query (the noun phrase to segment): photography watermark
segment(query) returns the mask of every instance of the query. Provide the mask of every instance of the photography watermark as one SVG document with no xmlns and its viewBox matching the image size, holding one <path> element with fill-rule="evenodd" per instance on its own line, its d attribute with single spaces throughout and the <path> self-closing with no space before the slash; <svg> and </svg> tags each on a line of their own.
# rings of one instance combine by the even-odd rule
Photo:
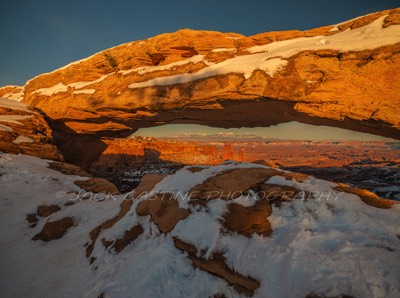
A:
<svg viewBox="0 0 400 298">
<path fill-rule="evenodd" d="M 179 201 L 201 200 L 206 201 L 214 200 L 237 201 L 245 201 L 249 200 L 254 201 L 260 201 L 265 200 L 271 203 L 276 201 L 287 202 L 295 200 L 307 201 L 312 200 L 319 202 L 326 201 L 333 202 L 339 199 L 344 192 L 333 191 L 335 190 L 323 191 L 258 191 L 256 192 L 251 190 L 242 192 L 240 191 L 213 191 L 199 192 L 201 191 L 183 192 L 178 191 L 172 192 L 151 191 L 138 193 L 134 190 L 125 194 L 109 193 L 101 192 L 97 193 L 81 191 L 74 194 L 71 198 L 71 194 L 64 191 L 60 191 L 56 193 L 56 198 L 62 198 L 68 195 L 69 201 L 76 202 L 84 200 L 94 201 L 97 202 L 109 200 L 117 201 L 124 200 L 133 200 L 145 197 L 148 200 L 169 200 L 172 198 Z"/>
</svg>

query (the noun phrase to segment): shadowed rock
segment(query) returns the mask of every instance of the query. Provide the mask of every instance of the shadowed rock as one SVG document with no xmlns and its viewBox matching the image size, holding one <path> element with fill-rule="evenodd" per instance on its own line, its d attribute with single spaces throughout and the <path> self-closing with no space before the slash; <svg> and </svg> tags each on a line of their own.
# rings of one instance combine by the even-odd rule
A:
<svg viewBox="0 0 400 298">
<path fill-rule="evenodd" d="M 103 230 L 112 228 L 112 227 L 128 213 L 131 208 L 133 203 L 133 199 L 137 198 L 137 194 L 145 193 L 151 191 L 156 184 L 163 179 L 163 176 L 155 175 L 146 175 L 141 182 L 137 188 L 137 193 L 135 192 L 135 196 L 128 196 L 121 202 L 120 207 L 118 214 L 114 217 L 108 220 L 96 227 L 91 230 L 89 234 L 91 242 L 87 244 L 86 251 L 86 257 L 90 259 L 90 263 L 94 263 L 95 257 L 91 257 L 96 241 Z M 136 230 L 129 233 L 128 237 L 137 232 L 139 228 L 136 228 Z"/>
<path fill-rule="evenodd" d="M 87 192 L 97 193 L 112 194 L 119 194 L 119 190 L 118 189 L 115 185 L 103 178 L 90 178 L 86 180 L 80 180 L 74 181 L 74 183 Z"/>
<path fill-rule="evenodd" d="M 90 176 L 87 172 L 83 170 L 78 166 L 66 163 L 58 162 L 50 162 L 49 161 L 48 166 L 50 169 L 58 171 L 66 175 L 75 175 L 83 177 L 90 177 Z"/>
<path fill-rule="evenodd" d="M 161 232 L 167 233 L 173 230 L 175 226 L 179 221 L 184 219 L 190 214 L 189 210 L 184 209 L 179 207 L 178 201 L 174 199 L 172 194 L 165 193 L 152 196 L 138 204 L 136 211 L 138 215 L 143 216 L 150 215 L 153 222 L 157 225 Z"/>
<path fill-rule="evenodd" d="M 143 229 L 141 225 L 137 225 L 125 232 L 123 237 L 112 241 L 108 241 L 104 239 L 102 239 L 103 244 L 107 249 L 112 244 L 111 249 L 118 253 L 122 251 L 126 246 L 134 241 L 138 237 L 143 233 Z"/>
<path fill-rule="evenodd" d="M 56 212 L 62 209 L 57 205 L 39 205 L 37 208 L 37 214 L 42 217 L 47 217 Z"/>
<path fill-rule="evenodd" d="M 233 203 L 228 206 L 228 211 L 223 217 L 223 223 L 224 227 L 231 231 L 244 235 L 247 237 L 251 237 L 254 233 L 265 236 L 269 236 L 272 232 L 271 225 L 267 217 L 271 214 L 272 210 L 271 206 L 267 200 L 263 200 L 261 201 L 257 201 L 254 206 L 247 207 L 237 204 Z"/>
<path fill-rule="evenodd" d="M 66 217 L 62 219 L 57 221 L 50 222 L 46 222 L 41 232 L 33 237 L 32 240 L 39 240 L 46 241 L 46 242 L 61 238 L 67 232 L 69 228 L 73 226 L 74 222 L 72 217 Z"/>
<path fill-rule="evenodd" d="M 201 184 L 194 186 L 190 191 L 192 203 L 202 203 L 200 202 L 215 199 L 231 200 L 238 197 L 246 191 L 267 180 L 267 179 L 280 173 L 279 171 L 273 169 L 259 168 L 239 168 L 241 169 L 228 170 L 208 179 Z"/>
<path fill-rule="evenodd" d="M 141 180 L 140 184 L 135 188 L 134 192 L 134 196 L 135 198 L 139 198 L 140 196 L 145 195 L 151 191 L 155 186 L 158 182 L 162 181 L 167 175 L 159 175 L 149 174 L 144 176 Z"/>
<path fill-rule="evenodd" d="M 176 247 L 181 250 L 188 253 L 188 258 L 192 261 L 194 266 L 209 273 L 224 279 L 231 285 L 241 294 L 248 296 L 253 296 L 255 290 L 260 287 L 260 283 L 256 280 L 250 277 L 244 276 L 228 267 L 228 266 L 224 257 L 221 253 L 214 253 L 212 258 L 208 259 L 201 258 L 196 256 L 197 250 L 194 246 L 179 239 L 175 237 L 174 242 Z"/>
</svg>

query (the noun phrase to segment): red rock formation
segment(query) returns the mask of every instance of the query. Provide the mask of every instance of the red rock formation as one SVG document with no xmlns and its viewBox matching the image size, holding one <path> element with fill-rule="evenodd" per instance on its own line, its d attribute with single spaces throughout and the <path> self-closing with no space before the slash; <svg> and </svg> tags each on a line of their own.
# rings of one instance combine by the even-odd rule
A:
<svg viewBox="0 0 400 298">
<path fill-rule="evenodd" d="M 152 197 L 139 203 L 136 209 L 136 213 L 141 216 L 145 216 L 150 215 L 152 220 L 158 227 L 160 231 L 164 233 L 168 233 L 172 231 L 175 227 L 178 222 L 188 217 L 190 213 L 187 209 L 179 208 L 179 204 L 172 194 L 159 194 Z"/>
<path fill-rule="evenodd" d="M 143 166 L 149 163 L 155 163 L 164 161 L 182 164 L 218 164 L 227 159 L 234 159 L 242 162 L 242 154 L 241 150 L 233 149 L 230 143 L 221 147 L 213 144 L 202 144 L 194 142 L 183 142 L 172 140 L 163 140 L 151 138 L 145 138 L 137 137 L 128 139 L 104 140 L 108 145 L 108 147 L 91 166 L 92 171 L 98 173 L 103 172 L 106 168 L 113 167 L 117 167 L 121 165 L 139 166 Z"/>
<path fill-rule="evenodd" d="M 52 144 L 52 131 L 42 115 L 22 104 L 20 104 L 11 100 L 0 99 L 0 151 L 16 154 L 26 154 L 48 159 L 59 160 L 63 160 L 63 158 L 56 146 Z"/>
<path fill-rule="evenodd" d="M 42 231 L 33 237 L 32 240 L 39 240 L 46 241 L 46 242 L 61 238 L 67 232 L 69 228 L 73 226 L 75 220 L 71 217 L 66 217 L 62 219 L 55 221 L 47 221 L 43 227 Z"/>
<path fill-rule="evenodd" d="M 399 92 L 400 88 L 400 44 L 397 36 L 400 20 L 400 8 L 368 15 L 336 26 L 328 26 L 305 31 L 270 32 L 247 37 L 237 34 L 205 31 L 181 30 L 174 33 L 163 34 L 147 40 L 129 43 L 109 49 L 50 73 L 39 76 L 31 80 L 24 86 L 25 94 L 24 101 L 42 110 L 53 119 L 59 119 L 75 131 L 120 131 L 128 127 L 143 127 L 148 120 L 154 125 L 156 121 L 184 121 L 217 125 L 226 127 L 256 124 L 269 125 L 292 120 L 345 127 L 399 138 L 400 118 Z M 240 68 L 244 64 L 234 63 L 267 52 L 255 46 L 276 45 L 285 40 L 297 41 L 310 41 L 304 51 L 297 50 L 290 52 L 269 50 L 270 54 L 255 63 L 280 64 L 274 70 L 260 64 L 247 73 Z M 227 103 L 236 104 L 249 101 L 254 104 L 264 98 L 271 98 L 258 115 L 258 106 L 253 106 L 251 117 L 249 108 L 227 117 Z M 355 30 L 369 43 L 364 47 L 356 41 L 349 47 L 342 48 L 343 44 L 334 40 L 335 36 L 348 34 Z M 369 29 L 392 33 L 384 43 L 375 43 L 376 34 L 368 36 Z M 165 113 L 177 109 L 185 109 L 181 114 Z M 218 117 L 210 117 L 210 112 L 220 112 Z M 233 68 L 226 70 L 223 66 L 228 64 Z M 211 69 L 211 74 L 202 75 Z M 354 37 L 346 37 L 350 42 Z M 196 110 L 196 115 L 188 113 Z M 363 26 L 371 26 L 366 30 Z"/>
<path fill-rule="evenodd" d="M 21 100 L 24 98 L 24 91 L 23 87 L 19 86 L 15 86 L 9 85 L 0 88 L 0 98 L 11 99 L 20 101 Z"/>
</svg>

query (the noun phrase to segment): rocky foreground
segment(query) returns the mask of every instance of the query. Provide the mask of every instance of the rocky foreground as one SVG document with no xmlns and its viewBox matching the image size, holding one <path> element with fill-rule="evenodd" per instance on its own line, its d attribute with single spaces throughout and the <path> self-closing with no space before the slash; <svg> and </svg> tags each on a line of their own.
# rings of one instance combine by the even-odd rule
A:
<svg viewBox="0 0 400 298">
<path fill-rule="evenodd" d="M 256 164 L 229 162 L 216 166 L 188 166 L 170 176 L 146 175 L 134 193 L 118 194 L 116 188 L 84 176 L 84 172 L 75 167 L 23 155 L 0 154 L 0 222 L 2 227 L 0 252 L 2 265 L 0 270 L 2 295 L 9 297 L 77 296 L 84 297 L 244 297 L 396 297 L 400 296 L 399 267 L 393 265 L 399 263 L 400 240 L 400 204 L 380 199 L 370 192 Z"/>
</svg>

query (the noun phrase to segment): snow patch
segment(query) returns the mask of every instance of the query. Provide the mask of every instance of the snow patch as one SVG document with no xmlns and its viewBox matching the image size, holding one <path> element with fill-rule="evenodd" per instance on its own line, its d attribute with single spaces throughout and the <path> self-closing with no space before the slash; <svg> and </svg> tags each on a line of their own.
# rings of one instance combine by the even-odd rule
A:
<svg viewBox="0 0 400 298">
<path fill-rule="evenodd" d="M 59 83 L 51 87 L 46 88 L 42 88 L 34 91 L 33 94 L 38 94 L 46 96 L 52 96 L 55 94 L 68 91 L 68 86 L 67 86 L 62 83 Z"/>
<path fill-rule="evenodd" d="M 206 65 L 210 65 L 210 63 L 205 59 L 203 55 L 196 55 L 192 57 L 191 58 L 164 65 L 158 66 L 148 66 L 136 68 L 135 69 L 119 71 L 120 74 L 126 75 L 133 72 L 138 72 L 136 73 L 143 74 L 158 71 L 166 70 L 170 69 L 174 67 L 185 65 L 191 63 L 195 64 L 198 63 L 202 62 Z"/>
<path fill-rule="evenodd" d="M 338 27 L 346 23 L 352 22 L 361 18 L 371 15 L 372 13 L 369 14 L 361 16 L 351 19 L 345 21 L 332 25 L 330 25 L 334 27 L 330 29 L 329 32 L 335 32 L 341 30 Z"/>
<path fill-rule="evenodd" d="M 266 59 L 264 54 L 251 55 L 241 56 L 226 60 L 220 63 L 215 64 L 194 73 L 188 73 L 151 79 L 144 82 L 135 83 L 128 85 L 131 89 L 148 87 L 157 85 L 162 86 L 180 84 L 186 83 L 214 76 L 223 75 L 230 73 L 239 73 L 244 75 L 245 79 L 249 79 L 254 71 L 258 69 L 263 71 L 272 76 L 279 70 L 286 66 L 287 61 L 279 58 Z"/>
<path fill-rule="evenodd" d="M 13 143 L 17 144 L 24 143 L 33 143 L 34 141 L 33 139 L 25 136 L 19 135 L 21 136 L 18 136 L 14 141 L 13 139 Z"/>
<path fill-rule="evenodd" d="M 205 78 L 232 73 L 236 73 L 243 74 L 245 79 L 250 78 L 254 70 L 261 70 L 272 76 L 287 65 L 286 59 L 303 51 L 312 50 L 321 50 L 325 49 L 341 51 L 359 51 L 371 49 L 400 42 L 400 25 L 395 25 L 385 28 L 381 27 L 386 16 L 382 16 L 373 22 L 363 27 L 352 30 L 347 30 L 331 36 L 324 36 L 304 37 L 275 42 L 265 45 L 252 47 L 246 50 L 253 55 L 238 56 L 210 66 L 193 73 L 188 73 L 151 79 L 146 81 L 130 84 L 128 87 L 133 89 L 154 86 L 162 86 L 186 83 Z"/>
<path fill-rule="evenodd" d="M 33 94 L 36 93 L 46 96 L 50 96 L 63 92 L 67 92 L 68 88 L 81 89 L 90 85 L 92 85 L 100 82 L 104 80 L 110 75 L 113 73 L 109 73 L 109 74 L 104 75 L 97 79 L 92 81 L 71 83 L 67 85 L 65 85 L 62 83 L 58 83 L 58 84 L 51 87 L 39 89 L 33 92 Z M 80 91 L 75 90 L 71 93 L 76 94 L 92 94 L 96 92 L 96 90 L 94 89 L 87 89 L 83 90 L 78 90 Z"/>
<path fill-rule="evenodd" d="M 7 108 L 15 110 L 19 110 L 31 113 L 37 113 L 32 111 L 31 111 L 26 104 L 12 99 L 0 98 L 0 107 Z"/>
<path fill-rule="evenodd" d="M 341 51 L 341 52 L 350 51 L 359 51 L 373 49 L 383 46 L 394 44 L 400 42 L 400 26 L 396 25 L 385 28 L 383 28 L 383 22 L 387 15 L 386 15 L 379 18 L 373 22 L 365 26 L 352 30 L 348 30 L 329 36 L 324 36 L 304 37 L 281 41 L 275 42 L 265 45 L 253 47 L 247 50 L 251 53 L 265 52 L 270 57 L 274 57 L 279 56 L 283 58 L 288 58 L 303 51 L 312 50 L 321 50 L 325 49 Z"/>
<path fill-rule="evenodd" d="M 33 118 L 33 115 L 0 115 L 0 121 L 5 122 L 6 122 L 19 125 L 25 125 L 22 123 L 18 121 L 22 120 L 25 120 L 31 118 Z"/>
<path fill-rule="evenodd" d="M 13 129 L 11 127 L 1 124 L 0 125 L 0 131 L 11 132 L 13 132 Z"/>
<path fill-rule="evenodd" d="M 8 88 L 22 89 L 21 90 L 20 92 L 10 92 L 2 95 L 2 98 L 15 100 L 18 101 L 22 101 L 24 97 L 24 88 L 20 86 L 12 85 L 8 85 L 0 88 L 0 90 Z"/>
<path fill-rule="evenodd" d="M 81 89 L 85 87 L 93 84 L 102 82 L 104 80 L 110 75 L 113 73 L 109 73 L 109 74 L 104 75 L 97 79 L 92 81 L 82 82 L 78 82 L 72 83 L 67 86 L 72 87 L 76 89 Z"/>
<path fill-rule="evenodd" d="M 73 94 L 94 94 L 96 91 L 96 89 L 84 89 L 82 90 L 76 90 L 71 93 Z"/>
<path fill-rule="evenodd" d="M 215 49 L 214 49 L 210 52 L 234 52 L 238 50 L 235 48 L 217 48 Z"/>
</svg>

